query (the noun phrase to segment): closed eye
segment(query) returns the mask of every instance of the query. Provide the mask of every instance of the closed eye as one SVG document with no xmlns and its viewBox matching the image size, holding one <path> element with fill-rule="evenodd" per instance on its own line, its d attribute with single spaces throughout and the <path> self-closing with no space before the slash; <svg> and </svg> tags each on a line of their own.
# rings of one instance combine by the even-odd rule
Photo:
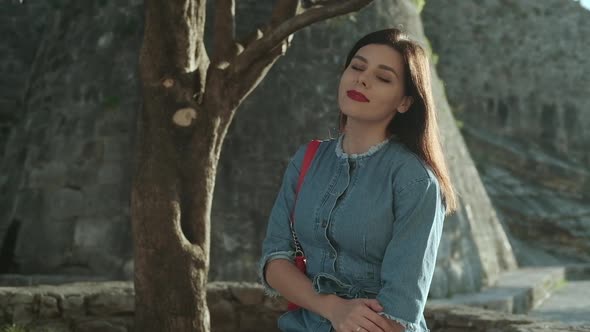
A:
<svg viewBox="0 0 590 332">
<path fill-rule="evenodd" d="M 380 77 L 376 77 L 381 81 L 386 83 L 390 83 L 391 81 L 387 79 Z M 363 69 L 359 67 L 357 67 L 353 65 L 351 65 L 351 68 L 356 71 L 362 71 Z"/>
</svg>

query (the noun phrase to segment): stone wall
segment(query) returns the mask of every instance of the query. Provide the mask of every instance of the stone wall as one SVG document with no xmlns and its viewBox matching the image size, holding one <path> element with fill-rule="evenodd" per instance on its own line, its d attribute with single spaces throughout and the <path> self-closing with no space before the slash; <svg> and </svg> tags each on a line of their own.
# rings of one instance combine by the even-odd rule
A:
<svg viewBox="0 0 590 332">
<path fill-rule="evenodd" d="M 4 154 L 5 145 L 12 128 L 22 117 L 23 101 L 26 97 L 29 85 L 29 73 L 34 70 L 31 67 L 34 63 L 43 42 L 43 32 L 52 15 L 40 15 L 34 20 L 30 19 L 34 13 L 45 12 L 51 12 L 51 5 L 44 1 L 35 2 L 27 6 L 22 6 L 18 0 L 7 0 L 2 2 L 0 16 L 0 29 L 4 37 L 0 45 L 0 73 L 0 92 L 0 157 Z"/>
<path fill-rule="evenodd" d="M 73 332 L 122 332 L 133 331 L 134 294 L 131 282 L 107 282 L 105 283 L 78 283 L 59 286 L 42 286 L 22 288 L 0 288 L 0 324 L 15 324 L 25 327 L 30 331 Z M 278 332 L 276 320 L 286 309 L 286 304 L 282 298 L 265 298 L 261 284 L 216 282 L 209 285 L 208 294 L 212 332 Z M 461 332 L 465 331 L 496 332 L 502 331 L 519 332 L 529 332 L 590 331 L 590 326 L 571 327 L 560 323 L 540 321 L 521 315 L 515 315 L 461 306 L 427 305 L 425 312 L 427 323 L 432 332 Z"/>
<path fill-rule="evenodd" d="M 132 152 L 136 114 L 139 104 L 136 69 L 141 30 L 141 2 L 131 1 L 124 5 L 103 1 L 83 2 L 65 0 L 52 2 L 53 6 L 37 6 L 34 1 L 11 5 L 26 13 L 18 20 L 6 21 L 9 28 L 17 30 L 40 17 L 47 18 L 32 40 L 9 46 L 17 55 L 37 45 L 34 59 L 28 68 L 19 67 L 18 72 L 28 84 L 20 91 L 24 96 L 19 109 L 2 109 L 18 115 L 9 137 L 0 165 L 0 240 L 2 244 L 1 272 L 71 274 L 118 277 L 129 276 L 132 252 L 129 211 Z M 0 10 L 0 16 L 11 18 L 11 13 Z M 28 58 L 14 56 L 24 62 Z M 3 10 L 10 5 L 2 3 Z"/>
<path fill-rule="evenodd" d="M 448 98 L 454 114 L 462 125 L 462 131 L 494 204 L 514 237 L 512 241 L 521 264 L 550 264 L 560 261 L 590 261 L 590 130 L 590 101 L 588 94 L 590 83 L 590 45 L 587 41 L 590 34 L 590 11 L 583 9 L 577 1 L 554 0 L 538 1 L 533 0 L 511 1 L 496 0 L 460 1 L 427 1 L 422 13 L 425 30 L 438 57 L 437 69 L 444 81 Z"/>
<path fill-rule="evenodd" d="M 141 40 L 141 0 L 118 3 L 100 1 L 84 2 L 63 0 L 45 14 L 50 18 L 42 32 L 44 41 L 34 62 L 35 71 L 28 73 L 29 91 L 23 102 L 23 116 L 13 127 L 0 167 L 0 242 L 5 253 L 1 266 L 11 266 L 3 272 L 105 276 L 113 278 L 129 278 L 132 273 L 129 201 L 135 120 L 140 101 L 137 85 L 137 53 Z M 286 164 L 299 145 L 312 139 L 335 136 L 338 112 L 336 98 L 339 75 L 346 53 L 356 39 L 371 31 L 399 25 L 428 49 L 416 3 L 410 0 L 377 0 L 361 12 L 314 25 L 295 34 L 292 47 L 239 109 L 224 144 L 216 181 L 212 215 L 211 280 L 256 280 L 255 270 L 266 225 Z M 449 109 L 442 86 L 433 70 L 433 87 L 450 168 L 459 195 L 460 211 L 446 220 L 431 292 L 434 297 L 472 291 L 493 283 L 500 271 L 516 267 L 513 253 Z M 238 35 L 242 35 L 267 18 L 274 0 L 237 2 Z M 28 20 L 43 14 L 32 8 Z"/>
</svg>

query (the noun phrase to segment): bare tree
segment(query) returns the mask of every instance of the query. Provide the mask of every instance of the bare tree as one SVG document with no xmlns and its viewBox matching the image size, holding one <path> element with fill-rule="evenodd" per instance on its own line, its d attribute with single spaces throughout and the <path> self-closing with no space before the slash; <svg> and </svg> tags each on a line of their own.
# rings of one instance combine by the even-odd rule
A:
<svg viewBox="0 0 590 332">
<path fill-rule="evenodd" d="M 313 23 L 359 10 L 373 0 L 277 0 L 268 23 L 258 28 L 243 40 L 236 40 L 234 33 L 235 0 L 215 0 L 213 51 L 210 59 L 204 44 L 205 9 L 206 0 L 146 0 L 144 38 L 140 53 L 140 71 L 143 100 L 142 112 L 139 119 L 138 148 L 132 192 L 132 217 L 134 245 L 136 309 L 136 331 L 209 331 L 210 325 L 206 299 L 206 287 L 209 264 L 210 232 L 210 214 L 217 167 L 222 144 L 232 119 L 239 105 L 259 83 L 278 58 L 285 53 L 295 32 Z"/>
</svg>

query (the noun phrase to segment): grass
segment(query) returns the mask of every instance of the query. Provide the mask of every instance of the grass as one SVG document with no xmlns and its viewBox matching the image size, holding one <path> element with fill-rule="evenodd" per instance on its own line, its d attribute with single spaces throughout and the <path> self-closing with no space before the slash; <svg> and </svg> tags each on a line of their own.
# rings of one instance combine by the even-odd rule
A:
<svg viewBox="0 0 590 332">
<path fill-rule="evenodd" d="M 1 327 L 0 328 L 0 332 L 28 332 L 30 331 L 26 328 L 22 326 L 14 324 L 9 324 L 11 325 L 5 325 Z M 45 332 L 51 332 L 55 331 L 49 328 L 47 328 L 40 330 L 40 331 Z M 37 328 L 36 332 L 37 331 L 39 331 Z"/>
<path fill-rule="evenodd" d="M 0 331 L 3 332 L 27 332 L 27 330 L 23 327 L 13 324 L 9 325 L 7 325 L 3 327 L 2 328 Z"/>
</svg>

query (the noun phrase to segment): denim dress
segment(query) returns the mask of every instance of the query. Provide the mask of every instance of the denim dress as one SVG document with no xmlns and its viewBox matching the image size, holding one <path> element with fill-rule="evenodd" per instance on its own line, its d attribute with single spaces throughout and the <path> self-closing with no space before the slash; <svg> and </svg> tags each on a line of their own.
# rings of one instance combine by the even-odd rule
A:
<svg viewBox="0 0 590 332">
<path fill-rule="evenodd" d="M 437 253 L 442 233 L 445 210 L 438 181 L 431 169 L 394 136 L 372 147 L 365 153 L 347 155 L 342 148 L 343 133 L 337 138 L 322 141 L 301 187 L 294 213 L 295 231 L 307 258 L 307 275 L 318 294 L 334 294 L 346 299 L 361 298 L 376 298 L 384 309 L 380 314 L 405 326 L 406 331 L 428 332 L 423 313 L 435 266 Z M 307 144 L 302 144 L 287 166 L 280 189 L 270 214 L 258 271 L 261 282 L 268 296 L 280 295 L 264 279 L 264 269 L 267 263 L 275 259 L 294 260 L 295 250 L 290 227 L 290 212 L 294 204 L 295 190 Z M 283 332 L 333 331 L 330 321 L 314 312 L 301 308 L 284 314 L 278 320 L 278 328 Z"/>
</svg>

